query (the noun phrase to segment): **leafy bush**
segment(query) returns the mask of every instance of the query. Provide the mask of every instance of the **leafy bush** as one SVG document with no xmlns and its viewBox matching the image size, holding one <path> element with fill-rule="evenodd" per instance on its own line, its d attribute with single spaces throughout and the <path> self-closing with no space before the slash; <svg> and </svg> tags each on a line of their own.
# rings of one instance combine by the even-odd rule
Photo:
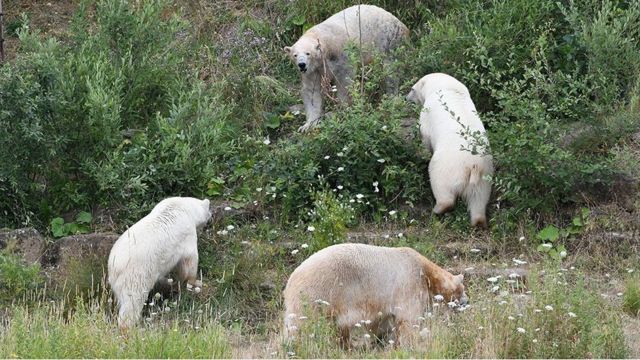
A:
<svg viewBox="0 0 640 360">
<path fill-rule="evenodd" d="M 625 311 L 632 315 L 639 316 L 640 314 L 640 280 L 638 276 L 630 276 L 626 282 L 626 286 L 625 291 L 623 295 L 623 304 L 622 306 Z"/>
<path fill-rule="evenodd" d="M 426 162 L 421 156 L 422 148 L 418 140 L 408 141 L 402 132 L 401 121 L 404 117 L 406 109 L 398 98 L 386 98 L 377 106 L 371 105 L 356 98 L 350 108 L 336 110 L 334 115 L 325 118 L 312 136 L 300 135 L 291 140 L 277 142 L 271 152 L 260 158 L 256 164 L 268 195 L 266 199 L 281 205 L 285 219 L 306 213 L 303 209 L 311 206 L 315 192 L 326 189 L 336 190 L 338 199 L 361 201 L 365 206 L 361 209 L 383 210 L 396 203 L 407 202 L 411 203 L 423 198 L 427 192 L 426 181 L 427 177 Z"/>
<path fill-rule="evenodd" d="M 2 218 L 1 226 L 45 220 L 52 214 L 103 203 L 108 206 L 126 205 L 123 215 L 128 216 L 169 194 L 201 195 L 210 179 L 217 173 L 218 160 L 233 148 L 227 145 L 233 130 L 225 122 L 230 108 L 213 95 L 188 65 L 189 50 L 184 24 L 174 16 L 164 16 L 168 2 L 158 1 L 135 4 L 125 1 L 98 1 L 93 14 L 82 5 L 71 30 L 72 44 L 62 44 L 54 39 L 42 40 L 25 25 L 19 32 L 22 50 L 16 61 L 0 69 L 0 108 L 0 130 L 5 134 L 0 141 L 0 189 L 5 200 L 0 209 L 7 216 Z"/>
<path fill-rule="evenodd" d="M 4 252 L 0 252 L 0 302 L 10 302 L 14 300 L 19 300 L 30 291 L 34 290 L 44 282 L 39 272 L 41 268 L 36 264 L 27 266 L 23 264 L 19 256 L 12 255 Z"/>
<path fill-rule="evenodd" d="M 637 56 L 640 46 L 635 40 L 640 23 L 640 8 L 636 3 L 587 1 L 565 7 L 552 0 L 523 1 L 496 1 L 487 3 L 464 2 L 444 17 L 433 18 L 429 20 L 430 33 L 420 36 L 419 43 L 409 57 L 417 60 L 415 77 L 434 71 L 450 73 L 467 85 L 487 127 L 497 168 L 494 182 L 499 200 L 504 200 L 517 212 L 527 209 L 550 210 L 564 203 L 579 201 L 576 195 L 584 185 L 606 183 L 615 170 L 608 161 L 609 155 L 601 145 L 602 141 L 614 143 L 624 135 L 619 131 L 612 131 L 613 124 L 605 119 L 618 111 L 629 95 L 640 73 L 640 62 Z M 592 129 L 596 136 L 581 137 L 588 140 L 577 149 L 571 146 L 573 133 L 580 128 Z M 608 52 L 609 45 L 617 49 Z M 595 149 L 584 153 L 585 148 Z"/>
</svg>

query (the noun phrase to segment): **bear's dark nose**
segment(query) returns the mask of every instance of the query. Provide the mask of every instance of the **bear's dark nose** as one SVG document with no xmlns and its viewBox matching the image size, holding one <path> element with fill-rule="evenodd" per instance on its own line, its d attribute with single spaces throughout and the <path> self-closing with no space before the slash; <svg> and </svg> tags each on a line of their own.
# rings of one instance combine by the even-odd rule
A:
<svg viewBox="0 0 640 360">
<path fill-rule="evenodd" d="M 298 63 L 298 65 L 300 69 L 300 71 L 305 72 L 306 72 L 307 69 L 306 64 L 307 63 L 300 62 L 302 63 Z"/>
</svg>

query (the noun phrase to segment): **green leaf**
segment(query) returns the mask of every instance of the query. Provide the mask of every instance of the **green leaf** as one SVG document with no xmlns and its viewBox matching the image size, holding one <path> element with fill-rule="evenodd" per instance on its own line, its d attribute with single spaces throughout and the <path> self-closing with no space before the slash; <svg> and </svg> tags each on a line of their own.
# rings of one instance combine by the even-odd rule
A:
<svg viewBox="0 0 640 360">
<path fill-rule="evenodd" d="M 64 228 L 64 221 L 62 218 L 58 217 L 51 220 L 50 224 L 52 233 L 54 237 L 61 237 L 65 235 Z"/>
<path fill-rule="evenodd" d="M 304 24 L 306 20 L 304 15 L 300 14 L 301 15 L 294 16 L 291 20 L 291 22 L 295 25 L 300 26 L 304 25 Z"/>
<path fill-rule="evenodd" d="M 548 241 L 552 242 L 558 239 L 560 234 L 560 232 L 558 228 L 552 225 L 549 225 L 543 229 L 537 234 L 537 238 L 543 241 Z"/>
<path fill-rule="evenodd" d="M 279 127 L 280 127 L 281 123 L 280 117 L 276 115 L 267 116 L 264 123 L 267 128 L 276 129 Z"/>
<path fill-rule="evenodd" d="M 549 252 L 549 254 L 552 258 L 556 260 L 560 260 L 559 252 L 555 249 L 551 249 Z"/>
<path fill-rule="evenodd" d="M 92 221 L 92 216 L 90 213 L 83 211 L 77 214 L 75 221 L 83 224 L 90 224 Z"/>
</svg>

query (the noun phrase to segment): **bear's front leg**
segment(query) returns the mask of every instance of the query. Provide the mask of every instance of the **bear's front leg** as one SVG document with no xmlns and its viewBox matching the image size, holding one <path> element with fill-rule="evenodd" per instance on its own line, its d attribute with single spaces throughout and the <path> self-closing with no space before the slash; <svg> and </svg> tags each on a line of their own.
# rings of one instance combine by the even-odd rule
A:
<svg viewBox="0 0 640 360">
<path fill-rule="evenodd" d="M 198 257 L 197 253 L 189 256 L 183 257 L 180 261 L 178 265 L 178 276 L 181 282 L 187 282 L 187 288 L 190 289 L 195 287 L 197 289 L 196 292 L 199 292 L 199 288 L 203 286 L 202 281 L 197 279 L 198 274 L 197 270 L 198 262 Z"/>
<path fill-rule="evenodd" d="M 315 127 L 320 120 L 322 113 L 322 93 L 320 76 L 317 72 L 312 74 L 303 75 L 302 80 L 302 97 L 305 109 L 306 117 L 306 121 L 304 125 L 299 128 L 299 132 L 305 132 Z"/>
</svg>

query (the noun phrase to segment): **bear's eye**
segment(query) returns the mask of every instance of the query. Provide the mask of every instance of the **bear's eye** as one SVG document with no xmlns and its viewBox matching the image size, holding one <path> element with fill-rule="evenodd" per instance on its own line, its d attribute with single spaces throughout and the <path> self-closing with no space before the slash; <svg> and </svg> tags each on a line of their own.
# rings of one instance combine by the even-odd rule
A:
<svg viewBox="0 0 640 360">
<path fill-rule="evenodd" d="M 297 57 L 297 54 L 294 54 L 294 57 Z"/>
<path fill-rule="evenodd" d="M 307 52 L 306 55 L 309 56 L 310 54 L 311 53 Z"/>
</svg>

